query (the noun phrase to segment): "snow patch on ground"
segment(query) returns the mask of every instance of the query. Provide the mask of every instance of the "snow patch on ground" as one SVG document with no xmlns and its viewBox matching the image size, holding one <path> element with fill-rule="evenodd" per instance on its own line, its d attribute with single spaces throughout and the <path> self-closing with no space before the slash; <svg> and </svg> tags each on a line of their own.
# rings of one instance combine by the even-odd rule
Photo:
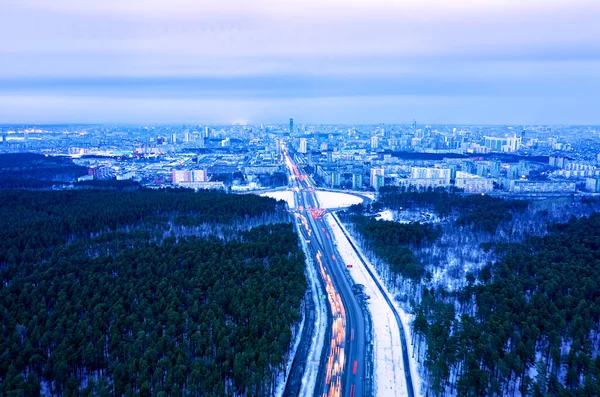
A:
<svg viewBox="0 0 600 397">
<path fill-rule="evenodd" d="M 330 209 L 348 207 L 355 204 L 359 204 L 363 202 L 363 199 L 354 195 L 342 193 L 335 192 L 321 191 L 316 191 L 317 200 L 319 203 L 321 208 Z"/>
<path fill-rule="evenodd" d="M 397 221 L 404 223 L 416 222 L 427 223 L 440 223 L 441 221 L 439 217 L 433 212 L 415 210 L 409 209 L 411 210 L 405 210 L 399 211 L 396 215 Z"/>
<path fill-rule="evenodd" d="M 360 249 L 358 244 L 344 226 L 344 229 L 358 250 L 358 253 L 370 269 L 387 295 L 401 319 L 405 332 L 410 363 L 410 368 L 415 396 L 422 396 L 421 391 L 423 383 L 422 379 L 419 373 L 418 363 L 413 352 L 414 348 L 412 344 L 412 331 L 410 325 L 414 319 L 414 315 L 408 314 L 402 309 L 394 297 L 397 291 L 390 292 L 386 285 L 378 274 L 376 269 Z M 353 256 L 358 263 L 358 266 L 364 270 L 364 274 L 370 279 L 373 287 L 378 293 L 379 291 L 372 279 L 356 256 L 356 251 L 354 251 L 348 242 L 348 240 L 334 220 L 327 214 L 328 220 L 331 226 L 335 236 L 335 240 L 338 245 L 338 249 L 346 262 L 346 254 L 349 261 Z M 400 371 L 401 378 L 401 388 L 404 394 L 399 395 L 406 395 L 406 388 L 403 367 L 397 371 Z M 381 299 L 390 313 L 396 332 L 399 332 L 395 319 L 385 300 Z M 365 292 L 375 299 L 375 291 L 365 283 L 366 288 Z M 376 377 L 379 372 L 378 365 L 377 346 L 375 349 L 375 367 Z M 354 274 L 359 274 L 354 263 L 350 261 L 353 267 L 350 272 L 354 279 Z M 403 366 L 401 347 L 397 350 L 398 359 Z M 380 314 L 372 311 L 375 329 L 375 321 Z M 400 343 L 400 338 L 398 334 L 398 343 Z M 374 333 L 377 335 L 377 328 Z M 380 387 L 376 385 L 377 389 Z M 374 293 L 370 294 L 369 291 Z"/>
<path fill-rule="evenodd" d="M 356 191 L 356 193 L 366 197 L 372 200 L 373 201 L 375 201 L 375 194 L 371 192 L 368 192 Z"/>
<path fill-rule="evenodd" d="M 333 233 L 333 240 L 346 266 L 353 266 L 348 269 L 352 278 L 356 283 L 364 285 L 364 293 L 372 297 L 368 302 L 373 324 L 374 348 L 374 389 L 377 396 L 389 396 L 398 397 L 407 395 L 406 384 L 404 373 L 404 364 L 402 358 L 402 348 L 399 330 L 393 313 L 381 292 L 369 274 L 340 228 L 334 220 L 331 214 L 327 214 L 325 217 Z"/>
<path fill-rule="evenodd" d="M 261 193 L 260 196 L 264 196 L 276 199 L 277 200 L 282 200 L 286 201 L 290 209 L 295 208 L 294 192 L 290 190 L 284 190 L 282 191 L 277 191 Z"/>
<path fill-rule="evenodd" d="M 392 221 L 394 220 L 394 215 L 393 211 L 388 209 L 389 210 L 380 211 L 382 212 L 377 213 L 375 217 L 377 220 Z"/>
</svg>

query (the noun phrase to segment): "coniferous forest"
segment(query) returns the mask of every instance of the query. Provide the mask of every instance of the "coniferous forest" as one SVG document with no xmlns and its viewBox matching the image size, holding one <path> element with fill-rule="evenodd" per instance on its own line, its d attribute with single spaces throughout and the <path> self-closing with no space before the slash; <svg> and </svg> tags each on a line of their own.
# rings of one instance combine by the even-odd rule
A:
<svg viewBox="0 0 600 397">
<path fill-rule="evenodd" d="M 11 396 L 63 395 L 134 396 L 198 395 L 209 396 L 244 395 L 252 396 L 271 395 L 277 376 L 282 369 L 300 318 L 300 304 L 306 288 L 303 253 L 299 249 L 296 235 L 282 204 L 272 199 L 249 195 L 238 196 L 217 192 L 194 192 L 182 190 L 142 190 L 129 192 L 108 190 L 78 190 L 74 191 L 0 191 L 0 380 L 0 395 Z"/>
<path fill-rule="evenodd" d="M 379 201 L 366 208 L 357 205 L 341 218 L 346 221 L 401 305 L 414 316 L 411 328 L 416 359 L 421 363 L 425 390 L 433 396 L 599 396 L 600 392 L 600 218 L 598 203 L 586 199 L 564 198 L 531 202 L 486 196 L 468 196 L 456 191 L 408 191 L 392 187 L 381 188 Z M 373 212 L 385 208 L 395 211 L 430 211 L 441 219 L 436 223 L 401 223 L 373 219 Z M 575 213 L 569 220 L 564 214 Z M 455 254 L 467 251 L 465 256 Z"/>
<path fill-rule="evenodd" d="M 353 223 L 356 229 L 366 241 L 367 247 L 389 264 L 391 273 L 396 276 L 400 276 L 415 280 L 420 280 L 425 273 L 423 264 L 416 258 L 413 253 L 407 246 L 410 244 L 416 245 L 435 240 L 439 235 L 441 231 L 437 228 L 430 224 L 412 223 L 408 224 L 404 224 L 393 222 L 383 222 L 367 217 L 359 215 L 351 215 L 349 221 Z"/>
<path fill-rule="evenodd" d="M 457 395 L 485 396 L 515 394 L 542 396 L 600 396 L 600 268 L 600 213 L 553 227 L 550 233 L 543 237 L 533 237 L 517 244 L 499 244 L 497 248 L 503 255 L 501 260 L 480 272 L 478 279 L 471 278 L 467 286 L 451 293 L 442 290 L 424 289 L 422 299 L 416 310 L 414 329 L 417 338 L 424 338 L 427 343 L 425 362 L 429 370 L 431 390 L 436 394 L 455 391 Z"/>
</svg>

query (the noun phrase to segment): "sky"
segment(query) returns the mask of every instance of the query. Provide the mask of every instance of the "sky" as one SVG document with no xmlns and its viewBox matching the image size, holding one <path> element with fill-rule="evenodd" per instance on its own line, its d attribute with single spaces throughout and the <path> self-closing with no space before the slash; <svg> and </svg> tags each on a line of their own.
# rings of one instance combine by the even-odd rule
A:
<svg viewBox="0 0 600 397">
<path fill-rule="evenodd" d="M 0 123 L 284 123 L 291 116 L 299 123 L 410 123 L 414 119 L 423 124 L 600 124 L 600 1 L 594 0 L 148 0 L 114 0 L 92 1 L 68 0 L 1 0 L 0 27 Z"/>
</svg>

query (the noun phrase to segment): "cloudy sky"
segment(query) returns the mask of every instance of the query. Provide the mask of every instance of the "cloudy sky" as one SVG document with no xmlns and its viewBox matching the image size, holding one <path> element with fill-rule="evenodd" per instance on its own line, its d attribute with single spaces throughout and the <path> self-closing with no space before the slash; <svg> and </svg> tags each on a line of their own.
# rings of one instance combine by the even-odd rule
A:
<svg viewBox="0 0 600 397">
<path fill-rule="evenodd" d="M 600 0 L 181 0 L 1 0 L 0 27 L 0 122 L 141 122 L 145 123 L 282 122 L 293 116 L 299 123 L 333 122 L 358 123 L 376 122 L 401 123 L 416 119 L 421 123 L 508 124 L 600 124 Z"/>
</svg>

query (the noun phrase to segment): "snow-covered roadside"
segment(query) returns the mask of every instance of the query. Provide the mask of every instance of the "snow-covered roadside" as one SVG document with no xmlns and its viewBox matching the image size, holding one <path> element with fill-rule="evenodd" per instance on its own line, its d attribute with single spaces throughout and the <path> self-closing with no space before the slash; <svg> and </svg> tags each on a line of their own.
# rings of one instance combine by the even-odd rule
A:
<svg viewBox="0 0 600 397">
<path fill-rule="evenodd" d="M 422 380 L 417 366 L 418 364 L 413 355 L 413 349 L 410 324 L 413 320 L 413 315 L 408 314 L 401 309 L 394 297 L 395 290 L 392 294 L 379 276 L 375 268 L 361 251 L 358 244 L 352 236 L 342 224 L 342 227 L 357 248 L 357 251 L 353 249 L 340 228 L 333 218 L 335 214 L 331 215 L 327 213 L 326 218 L 334 234 L 336 244 L 340 253 L 346 262 L 345 252 L 347 252 L 349 262 L 353 265 L 353 269 L 349 269 L 352 276 L 357 283 L 364 284 L 366 288 L 365 292 L 371 296 L 371 302 L 369 306 L 373 305 L 375 297 L 375 291 L 380 292 L 369 274 L 362 263 L 356 256 L 357 252 L 367 265 L 382 287 L 399 315 L 405 329 L 410 368 L 415 396 L 421 396 Z M 372 288 L 356 279 L 354 275 L 364 274 L 371 282 Z M 402 369 L 401 375 L 402 383 L 402 390 L 406 390 L 403 368 Z M 377 320 L 378 312 L 373 311 L 374 328 Z M 401 345 L 397 351 L 399 361 L 402 362 L 401 349 Z M 375 365 L 377 365 L 378 355 L 376 346 L 375 353 Z M 394 318 L 392 317 L 394 328 L 399 332 Z M 382 297 L 383 302 L 390 312 L 389 306 Z M 377 343 L 377 329 L 375 333 Z M 378 367 L 374 371 L 378 374 Z M 362 269 L 361 273 L 356 270 Z"/>
<path fill-rule="evenodd" d="M 404 377 L 404 366 L 402 358 L 402 348 L 399 330 L 392 310 L 387 303 L 383 295 L 367 271 L 354 250 L 333 218 L 331 214 L 327 214 L 325 218 L 333 233 L 333 239 L 338 251 L 343 259 L 345 265 L 353 267 L 348 269 L 353 280 L 357 283 L 365 286 L 364 293 L 370 296 L 368 307 L 371 313 L 373 327 L 374 347 L 374 388 L 376 396 L 407 396 L 406 384 Z"/>
<path fill-rule="evenodd" d="M 328 209 L 340 208 L 344 207 L 348 207 L 354 204 L 358 204 L 363 202 L 363 199 L 355 195 L 337 192 L 323 191 L 318 190 L 314 193 L 316 193 L 317 200 L 321 208 Z"/>
<path fill-rule="evenodd" d="M 361 195 L 366 197 L 373 201 L 375 200 L 375 193 L 362 191 L 357 190 L 355 191 L 352 190 L 349 192 Z"/>
<path fill-rule="evenodd" d="M 278 374 L 274 396 L 277 397 L 281 397 L 285 389 L 286 383 L 288 379 L 296 353 L 302 338 L 302 333 L 304 332 L 305 322 L 306 316 L 303 314 L 301 323 L 297 331 L 294 342 L 286 358 L 286 365 L 285 369 Z"/>
<path fill-rule="evenodd" d="M 273 198 L 277 200 L 282 200 L 286 201 L 290 209 L 296 208 L 295 207 L 295 195 L 293 191 L 289 190 L 282 190 L 280 191 L 276 191 L 260 193 L 259 195 L 268 197 Z"/>
<path fill-rule="evenodd" d="M 303 374 L 302 383 L 299 394 L 301 396 L 313 396 L 318 376 L 321 353 L 323 349 L 324 340 L 327 328 L 327 311 L 324 300 L 318 298 L 324 295 L 321 284 L 320 284 L 312 255 L 306 243 L 305 239 L 301 237 L 300 239 L 307 259 L 307 268 L 308 280 L 315 307 L 315 329 L 308 354 L 306 368 Z M 303 236 L 298 228 L 298 224 L 296 223 L 298 235 Z"/>
</svg>

